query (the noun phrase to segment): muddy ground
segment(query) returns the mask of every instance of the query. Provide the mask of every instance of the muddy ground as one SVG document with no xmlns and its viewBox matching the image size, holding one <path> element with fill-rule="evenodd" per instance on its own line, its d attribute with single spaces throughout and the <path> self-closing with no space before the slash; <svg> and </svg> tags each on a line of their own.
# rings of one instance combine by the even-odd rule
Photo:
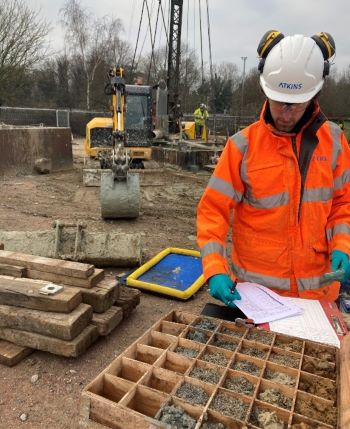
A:
<svg viewBox="0 0 350 429">
<path fill-rule="evenodd" d="M 0 207 L 0 230 L 51 230 L 53 221 L 58 219 L 66 221 L 85 221 L 90 231 L 110 231 L 141 232 L 143 236 L 143 259 L 147 260 L 166 247 L 173 246 L 188 248 L 196 248 L 195 237 L 196 232 L 195 223 L 196 206 L 209 178 L 209 173 L 195 174 L 172 168 L 149 175 L 142 185 L 142 204 L 140 218 L 133 220 L 103 221 L 100 216 L 99 188 L 84 187 L 82 181 L 82 169 L 83 165 L 82 140 L 73 143 L 74 161 L 74 169 L 68 172 L 43 175 L 8 177 L 0 179 L 1 192 Z M 199 313 L 206 302 L 215 302 L 210 298 L 206 285 L 188 303 L 143 293 L 140 304 L 130 317 L 126 320 L 108 337 L 100 338 L 82 357 L 69 359 L 42 352 L 36 351 L 12 369 L 0 365 L 0 428 L 7 429 L 19 428 L 34 429 L 42 428 L 59 429 L 77 428 L 79 411 L 79 401 L 82 389 L 97 375 L 119 354 L 155 322 L 172 309 L 177 308 Z M 106 274 L 113 275 L 121 270 L 106 268 Z M 19 419 L 22 414 L 26 415 L 26 421 Z"/>
</svg>

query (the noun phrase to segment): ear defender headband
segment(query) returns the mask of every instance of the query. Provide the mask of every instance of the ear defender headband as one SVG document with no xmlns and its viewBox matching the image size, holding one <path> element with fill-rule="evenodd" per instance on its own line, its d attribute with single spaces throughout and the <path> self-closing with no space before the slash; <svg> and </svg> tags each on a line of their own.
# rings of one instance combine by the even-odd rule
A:
<svg viewBox="0 0 350 429">
<path fill-rule="evenodd" d="M 316 43 L 320 49 L 323 55 L 324 61 L 324 66 L 323 77 L 325 77 L 329 75 L 330 67 L 329 59 L 334 55 L 336 50 L 335 47 L 335 43 L 333 37 L 328 33 L 324 32 L 321 32 L 317 33 L 311 37 Z"/>
<path fill-rule="evenodd" d="M 269 30 L 264 34 L 259 43 L 257 50 L 260 59 L 258 67 L 259 72 L 262 73 L 263 71 L 265 60 L 272 48 L 284 38 L 283 34 L 277 30 Z"/>
<path fill-rule="evenodd" d="M 333 37 L 329 33 L 323 32 L 319 32 L 311 37 L 315 42 L 320 49 L 323 55 L 324 63 L 323 78 L 329 75 L 330 67 L 329 59 L 335 54 L 335 43 Z M 263 73 L 264 66 L 265 62 L 267 56 L 274 46 L 282 40 L 284 36 L 280 31 L 276 30 L 269 30 L 264 34 L 259 43 L 257 50 L 260 59 L 258 67 L 259 72 Z"/>
</svg>

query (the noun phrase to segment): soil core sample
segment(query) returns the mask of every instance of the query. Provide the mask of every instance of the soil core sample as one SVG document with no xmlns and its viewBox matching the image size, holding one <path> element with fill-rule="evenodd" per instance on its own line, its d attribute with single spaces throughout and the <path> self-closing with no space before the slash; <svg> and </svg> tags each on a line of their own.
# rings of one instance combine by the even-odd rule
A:
<svg viewBox="0 0 350 429">
<path fill-rule="evenodd" d="M 184 383 L 176 392 L 176 396 L 192 404 L 203 405 L 204 405 L 208 402 L 209 398 L 209 396 L 205 390 L 200 387 L 193 385 L 189 383 Z"/>
<path fill-rule="evenodd" d="M 200 367 L 196 367 L 190 372 L 189 376 L 200 380 L 206 382 L 212 383 L 213 384 L 217 384 L 221 378 L 221 374 L 213 369 L 209 369 Z"/>
<path fill-rule="evenodd" d="M 232 417 L 239 420 L 244 420 L 247 414 L 249 406 L 245 403 L 237 398 L 220 393 L 215 396 L 210 406 L 210 408 L 214 409 L 225 415 Z"/>
<path fill-rule="evenodd" d="M 186 348 L 187 347 L 178 346 L 174 351 L 174 352 L 182 355 L 189 358 L 194 358 L 198 355 L 199 351 L 194 349 Z"/>
<path fill-rule="evenodd" d="M 238 393 L 242 393 L 252 397 L 253 394 L 255 389 L 255 385 L 247 379 L 243 377 L 229 377 L 225 380 L 224 387 L 230 390 L 232 390 Z"/>
<path fill-rule="evenodd" d="M 172 405 L 167 405 L 161 408 L 161 415 L 159 420 L 173 428 L 180 429 L 193 429 L 196 424 L 196 420 L 184 411 L 181 407 Z"/>
</svg>

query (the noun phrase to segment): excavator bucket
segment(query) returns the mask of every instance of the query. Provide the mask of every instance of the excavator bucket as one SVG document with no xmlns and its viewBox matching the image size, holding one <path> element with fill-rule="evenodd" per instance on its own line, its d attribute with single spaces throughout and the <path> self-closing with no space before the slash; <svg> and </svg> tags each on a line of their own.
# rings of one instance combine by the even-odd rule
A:
<svg viewBox="0 0 350 429">
<path fill-rule="evenodd" d="M 128 173 L 123 181 L 116 179 L 111 169 L 106 169 L 101 171 L 101 186 L 100 190 L 101 206 L 101 210 L 102 218 L 106 219 L 127 218 L 136 218 L 139 216 L 140 206 L 140 190 L 139 175 L 135 173 Z"/>
</svg>

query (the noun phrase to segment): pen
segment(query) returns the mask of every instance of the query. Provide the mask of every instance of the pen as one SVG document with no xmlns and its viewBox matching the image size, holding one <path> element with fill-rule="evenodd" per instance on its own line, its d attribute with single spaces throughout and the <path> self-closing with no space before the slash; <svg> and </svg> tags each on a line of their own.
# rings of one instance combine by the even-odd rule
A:
<svg viewBox="0 0 350 429">
<path fill-rule="evenodd" d="M 346 272 L 342 269 L 337 269 L 339 270 L 332 271 L 324 274 L 325 279 L 332 281 L 337 281 L 335 280 L 341 281 L 343 280 L 345 273 Z"/>
<path fill-rule="evenodd" d="M 237 283 L 237 281 L 234 281 L 231 287 L 230 291 L 233 295 L 234 294 L 236 289 Z"/>
<path fill-rule="evenodd" d="M 340 335 L 344 335 L 344 332 L 339 320 L 337 316 L 335 315 L 331 315 L 331 316 L 336 333 Z"/>
</svg>

